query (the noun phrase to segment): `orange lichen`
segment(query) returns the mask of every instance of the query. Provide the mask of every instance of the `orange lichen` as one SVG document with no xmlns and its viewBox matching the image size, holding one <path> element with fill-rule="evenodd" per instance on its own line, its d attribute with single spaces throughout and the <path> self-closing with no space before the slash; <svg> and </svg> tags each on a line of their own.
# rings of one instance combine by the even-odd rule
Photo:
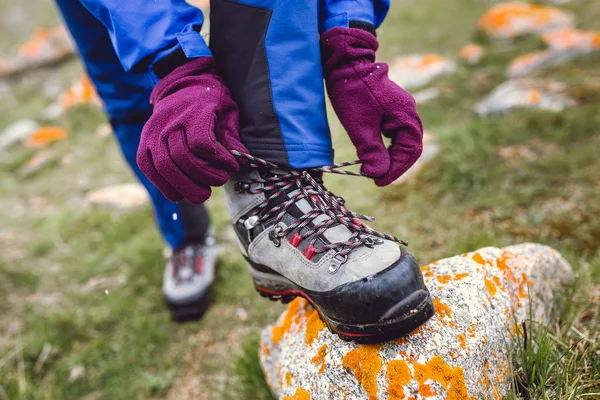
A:
<svg viewBox="0 0 600 400">
<path fill-rule="evenodd" d="M 455 322 L 451 320 L 452 316 L 452 312 L 451 310 L 446 304 L 442 303 L 440 299 L 435 299 L 433 300 L 436 312 L 439 317 L 441 323 L 445 325 L 454 326 L 455 326 Z M 446 320 L 447 317 L 449 321 Z"/>
<path fill-rule="evenodd" d="M 483 265 L 487 263 L 486 262 L 484 258 L 478 253 L 476 253 L 470 258 L 479 264 Z"/>
<path fill-rule="evenodd" d="M 472 43 L 470 43 L 462 47 L 459 53 L 459 57 L 466 60 L 472 60 L 477 58 L 481 56 L 482 55 L 484 50 L 482 46 Z"/>
<path fill-rule="evenodd" d="M 262 353 L 266 355 L 270 355 L 271 351 L 270 348 L 267 347 L 266 344 L 262 339 L 260 342 L 260 349 Z"/>
<path fill-rule="evenodd" d="M 529 94 L 528 99 L 530 104 L 536 104 L 540 102 L 541 96 L 540 91 L 535 89 L 533 89 L 529 91 Z"/>
<path fill-rule="evenodd" d="M 391 360 L 387 366 L 387 374 L 388 384 L 389 400 L 403 400 L 405 397 L 404 390 L 404 386 L 410 384 L 412 377 L 410 370 L 405 361 L 401 360 Z"/>
<path fill-rule="evenodd" d="M 421 266 L 420 269 L 423 273 L 424 272 L 429 271 L 430 269 L 430 265 L 426 265 L 428 266 Z"/>
<path fill-rule="evenodd" d="M 423 385 L 420 385 L 418 391 L 420 395 L 426 397 L 430 397 L 436 395 L 437 393 L 432 390 L 430 385 L 425 384 L 421 384 Z"/>
<path fill-rule="evenodd" d="M 370 400 L 377 400 L 377 394 L 378 388 L 376 380 L 378 374 L 382 367 L 382 361 L 379 355 L 382 345 L 361 345 L 345 355 L 342 360 L 342 365 L 347 368 L 353 371 L 356 378 L 361 384 L 368 396 Z"/>
<path fill-rule="evenodd" d="M 461 280 L 469 276 L 469 273 L 462 273 L 454 276 L 453 280 L 456 281 Z"/>
<path fill-rule="evenodd" d="M 545 27 L 551 24 L 559 22 L 565 23 L 569 22 L 569 17 L 559 9 L 540 5 L 517 2 L 510 2 L 493 6 L 478 22 L 479 28 L 491 33 L 501 33 L 511 38 L 521 34 Z"/>
<path fill-rule="evenodd" d="M 421 69 L 437 64 L 446 62 L 445 58 L 439 55 L 435 54 L 425 54 L 417 56 L 406 57 L 399 60 L 399 64 L 403 67 L 408 68 Z"/>
<path fill-rule="evenodd" d="M 286 384 L 288 387 L 291 386 L 292 375 L 291 374 L 288 370 L 285 375 L 286 383 Z"/>
<path fill-rule="evenodd" d="M 289 397 L 289 396 L 283 398 L 282 400 L 310 400 L 310 394 L 305 390 L 301 388 L 298 388 L 293 396 Z"/>
<path fill-rule="evenodd" d="M 428 379 L 440 383 L 443 389 L 447 390 L 446 400 L 464 400 L 469 398 L 464 378 L 464 374 L 461 367 L 452 367 L 446 363 L 442 357 L 438 356 L 434 356 L 430 361 L 425 364 L 414 363 L 415 371 L 414 377 L 422 387 Z"/>
<path fill-rule="evenodd" d="M 452 276 L 450 275 L 441 275 L 443 276 L 438 275 L 436 278 L 440 283 L 445 284 L 449 282 L 452 278 Z"/>
<path fill-rule="evenodd" d="M 312 362 L 318 367 L 319 367 L 319 374 L 323 373 L 326 367 L 325 356 L 327 352 L 327 345 L 323 344 L 319 350 L 318 349 L 317 355 L 312 358 Z"/>
<path fill-rule="evenodd" d="M 493 296 L 497 293 L 497 289 L 493 282 L 485 277 L 484 278 L 486 288 L 490 294 L 492 296 Z"/>
<path fill-rule="evenodd" d="M 556 49 L 571 49 L 575 48 L 592 49 L 596 49 L 600 48 L 600 31 L 587 31 L 570 28 L 563 28 L 565 29 L 554 30 L 543 34 L 542 38 L 545 43 Z"/>
<path fill-rule="evenodd" d="M 59 127 L 53 126 L 44 126 L 46 127 L 41 127 L 28 138 L 25 140 L 24 145 L 30 148 L 37 148 L 46 146 L 53 142 L 65 139 L 68 135 L 68 132 L 64 129 Z"/>
<path fill-rule="evenodd" d="M 503 291 L 505 291 L 505 289 L 501 282 L 500 278 L 497 276 L 493 276 L 492 279 L 496 286 L 498 288 Z"/>
<path fill-rule="evenodd" d="M 299 311 L 306 305 L 306 301 L 298 297 L 290 303 L 280 324 L 273 327 L 272 332 L 272 340 L 275 345 L 277 345 L 283 336 L 289 331 L 293 324 L 298 322 L 299 315 Z"/>
<path fill-rule="evenodd" d="M 457 335 L 459 340 L 460 346 L 462 349 L 466 349 L 466 335 L 465 333 L 461 333 Z"/>
<path fill-rule="evenodd" d="M 324 329 L 325 329 L 325 325 L 319 316 L 317 311 L 313 309 L 313 310 L 307 312 L 306 318 L 306 343 L 311 345 L 318 336 L 319 333 Z"/>
<path fill-rule="evenodd" d="M 58 102 L 63 109 L 66 110 L 74 107 L 74 106 L 91 103 L 99 104 L 100 103 L 94 86 L 88 76 L 84 76 L 61 95 Z"/>
</svg>

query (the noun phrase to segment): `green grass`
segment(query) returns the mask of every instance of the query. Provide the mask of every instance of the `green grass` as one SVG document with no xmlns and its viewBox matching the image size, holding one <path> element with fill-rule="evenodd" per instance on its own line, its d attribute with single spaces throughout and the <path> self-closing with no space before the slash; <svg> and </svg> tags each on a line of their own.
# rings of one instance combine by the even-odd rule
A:
<svg viewBox="0 0 600 400">
<path fill-rule="evenodd" d="M 162 302 L 160 285 L 164 246 L 153 224 L 149 207 L 125 215 L 87 207 L 83 199 L 90 189 L 114 183 L 134 181 L 112 138 L 101 138 L 93 132 L 106 119 L 99 110 L 84 106 L 51 123 L 68 128 L 70 137 L 52 147 L 61 155 L 57 163 L 27 178 L 19 173 L 33 152 L 16 145 L 0 157 L 0 294 L 0 399 L 69 399 L 196 398 L 188 388 L 197 385 L 208 398 L 270 398 L 257 359 L 257 332 L 277 317 L 283 308 L 256 296 L 243 261 L 232 241 L 223 194 L 217 189 L 210 205 L 221 249 L 214 304 L 201 322 L 183 325 L 173 324 Z M 600 159 L 600 55 L 592 55 L 537 74 L 567 83 L 582 104 L 559 114 L 524 110 L 486 119 L 473 116 L 472 105 L 505 79 L 506 64 L 517 55 L 542 47 L 536 38 L 526 38 L 515 45 L 491 42 L 482 64 L 473 68 L 460 65 L 455 75 L 434 82 L 443 95 L 419 108 L 426 128 L 437 136 L 441 149 L 440 156 L 423 170 L 416 182 L 380 189 L 362 178 L 328 177 L 328 187 L 345 197 L 352 209 L 378 217 L 375 227 L 410 241 L 410 250 L 423 263 L 489 245 L 502 246 L 528 241 L 544 242 L 560 251 L 582 276 L 569 294 L 559 295 L 558 322 L 548 327 L 529 325 L 527 338 L 517 338 L 513 351 L 516 398 L 543 399 L 573 398 L 569 394 L 600 392 L 598 288 L 600 284 L 600 202 Z M 435 52 L 454 57 L 465 42 L 482 39 L 472 28 L 489 4 L 476 0 L 396 0 L 379 36 L 382 43 L 380 59 L 389 59 L 400 53 Z M 70 62 L 56 69 L 36 72 L 7 81 L 13 93 L 0 104 L 0 129 L 23 117 L 42 120 L 42 110 L 54 100 L 39 89 L 51 80 L 64 89 L 82 73 L 78 62 Z M 21 6 L 33 16 L 16 32 L 12 26 L 0 26 L 0 51 L 8 52 L 44 19 L 50 23 L 58 19 L 49 8 L 28 0 Z M 600 29 L 600 3 L 579 1 L 564 6 L 576 14 L 582 27 Z M 331 122 L 339 162 L 357 157 L 337 121 Z M 500 148 L 526 145 L 535 155 L 534 159 L 508 162 L 499 155 Z M 71 383 L 69 376 L 78 365 L 86 371 Z M 1 1 L 0 11 L 8 12 L 15 2 Z M 355 192 L 357 179 L 362 191 Z"/>
</svg>

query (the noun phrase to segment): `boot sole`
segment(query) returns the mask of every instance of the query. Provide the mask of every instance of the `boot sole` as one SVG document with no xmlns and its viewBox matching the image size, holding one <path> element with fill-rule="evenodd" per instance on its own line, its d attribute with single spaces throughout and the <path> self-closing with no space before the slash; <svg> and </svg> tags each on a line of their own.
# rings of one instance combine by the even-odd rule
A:
<svg viewBox="0 0 600 400">
<path fill-rule="evenodd" d="M 177 303 L 170 301 L 165 297 L 165 302 L 169 310 L 170 310 L 173 321 L 180 323 L 196 321 L 203 317 L 211 302 L 211 298 L 210 291 L 207 291 L 206 293 L 194 300 L 184 303 Z"/>
<path fill-rule="evenodd" d="M 355 342 L 361 344 L 368 344 L 379 343 L 391 340 L 407 335 L 416 330 L 435 314 L 435 308 L 428 290 L 418 290 L 400 301 L 393 307 L 397 314 L 395 317 L 374 323 L 366 324 L 351 324 L 337 321 L 327 316 L 315 303 L 311 297 L 292 282 L 281 276 L 257 271 L 249 266 L 254 282 L 255 287 L 261 296 L 274 301 L 280 301 L 285 305 L 297 297 L 301 297 L 307 300 L 318 313 L 321 319 L 332 333 L 337 334 L 342 340 Z"/>
</svg>

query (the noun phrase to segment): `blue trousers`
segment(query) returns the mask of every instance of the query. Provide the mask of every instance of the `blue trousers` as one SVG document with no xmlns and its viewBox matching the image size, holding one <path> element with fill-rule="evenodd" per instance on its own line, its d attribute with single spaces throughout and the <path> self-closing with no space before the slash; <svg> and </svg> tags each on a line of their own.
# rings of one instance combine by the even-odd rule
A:
<svg viewBox="0 0 600 400">
<path fill-rule="evenodd" d="M 145 176 L 139 169 L 136 163 L 136 155 L 139 144 L 142 128 L 152 112 L 152 106 L 149 101 L 153 83 L 146 74 L 137 74 L 126 72 L 121 64 L 112 44 L 107 29 L 77 0 L 56 0 L 67 27 L 73 37 L 87 71 L 102 101 L 123 154 L 135 174 L 149 193 L 155 212 L 157 224 L 166 242 L 175 249 L 187 244 L 203 239 L 209 225 L 209 216 L 204 206 L 194 206 L 186 202 L 174 203 L 169 201 Z"/>
</svg>

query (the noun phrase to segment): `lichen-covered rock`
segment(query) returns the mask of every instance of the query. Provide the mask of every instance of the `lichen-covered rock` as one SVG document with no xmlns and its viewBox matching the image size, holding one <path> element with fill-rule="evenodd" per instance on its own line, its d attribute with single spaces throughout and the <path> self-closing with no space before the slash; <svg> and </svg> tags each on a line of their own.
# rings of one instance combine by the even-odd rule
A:
<svg viewBox="0 0 600 400">
<path fill-rule="evenodd" d="M 534 4 L 530 4 L 522 2 L 509 2 L 499 4 L 494 6 L 483 15 L 478 22 L 478 28 L 485 32 L 491 37 L 505 39 L 513 39 L 522 35 L 535 33 L 539 34 L 550 30 L 573 26 L 574 22 L 573 16 L 557 8 Z"/>
<path fill-rule="evenodd" d="M 7 127 L 6 127 L 4 131 L 0 132 L 0 152 L 5 150 L 14 144 L 29 137 L 37 131 L 40 125 L 35 121 L 30 119 L 23 119 L 13 123 Z"/>
<path fill-rule="evenodd" d="M 485 49 L 480 45 L 474 43 L 470 43 L 461 48 L 459 53 L 459 57 L 463 60 L 470 65 L 474 65 L 478 64 L 481 60 L 485 53 Z"/>
<path fill-rule="evenodd" d="M 23 141 L 23 145 L 28 148 L 42 148 L 46 147 L 52 143 L 59 141 L 64 140 L 68 137 L 68 132 L 63 128 L 56 126 L 44 126 L 39 128 Z"/>
<path fill-rule="evenodd" d="M 566 108 L 576 105 L 576 101 L 568 95 L 566 85 L 558 82 L 534 80 L 532 79 L 522 79 L 520 80 L 510 80 L 499 85 L 487 96 L 478 102 L 475 106 L 475 110 L 477 114 L 485 116 L 505 112 L 517 108 L 532 108 L 558 112 Z"/>
<path fill-rule="evenodd" d="M 570 266 L 554 249 L 538 244 L 522 244 L 501 249 L 489 247 L 478 251 L 438 261 L 422 267 L 426 283 L 434 299 L 437 314 L 423 326 L 409 336 L 378 345 L 360 345 L 343 341 L 327 330 L 315 311 L 302 299 L 294 300 L 275 325 L 264 330 L 261 337 L 260 361 L 272 392 L 280 399 L 345 399 L 394 400 L 445 399 L 454 400 L 477 399 L 498 399 L 507 394 L 511 380 L 508 349 L 511 337 L 530 316 L 529 303 L 533 305 L 531 313 L 536 321 L 548 321 L 554 293 L 573 275 Z"/>
<path fill-rule="evenodd" d="M 437 77 L 454 73 L 456 70 L 456 63 L 452 60 L 436 54 L 412 54 L 414 55 L 399 56 L 394 58 L 389 64 L 389 78 L 404 89 L 419 87 L 425 85 Z"/>
<path fill-rule="evenodd" d="M 78 106 L 90 104 L 101 108 L 101 101 L 91 81 L 87 75 L 84 75 L 77 80 L 73 85 L 59 96 L 57 102 L 51 105 L 46 111 L 46 117 L 55 118 L 61 115 L 68 110 Z"/>
<path fill-rule="evenodd" d="M 142 185 L 135 183 L 123 183 L 91 191 L 86 197 L 87 202 L 94 205 L 102 206 L 120 211 L 135 209 L 148 203 L 149 197 L 147 192 Z"/>
<path fill-rule="evenodd" d="M 587 31 L 568 28 L 564 28 L 548 32 L 542 35 L 542 39 L 548 46 L 547 50 L 525 54 L 514 59 L 510 64 L 508 72 L 508 76 L 512 78 L 522 77 L 549 66 L 558 65 L 590 53 L 600 51 L 600 31 Z"/>
<path fill-rule="evenodd" d="M 19 47 L 18 52 L 14 57 L 9 60 L 5 60 L 1 63 L 4 67 L 0 68 L 0 76 L 6 76 L 29 69 L 38 67 L 58 62 L 70 56 L 74 55 L 75 47 L 65 27 L 61 25 L 49 28 L 39 28 L 34 31 L 30 38 Z"/>
</svg>

